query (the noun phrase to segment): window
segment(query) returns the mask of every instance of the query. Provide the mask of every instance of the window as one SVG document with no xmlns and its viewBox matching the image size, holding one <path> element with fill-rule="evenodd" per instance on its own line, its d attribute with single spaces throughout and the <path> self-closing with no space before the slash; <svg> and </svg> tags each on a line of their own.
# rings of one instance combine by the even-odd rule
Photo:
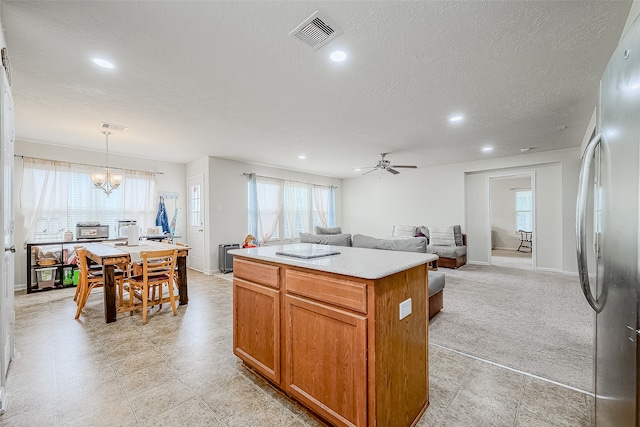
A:
<svg viewBox="0 0 640 427">
<path fill-rule="evenodd" d="M 119 188 L 108 197 L 103 191 L 94 188 L 91 179 L 91 174 L 95 169 L 69 163 L 25 158 L 21 194 L 21 211 L 25 217 L 26 241 L 34 241 L 61 240 L 64 230 L 75 231 L 75 227 L 78 222 L 96 222 L 110 226 L 110 237 L 116 237 L 117 220 L 135 220 L 144 228 L 155 225 L 155 175 L 151 173 L 131 171 L 125 171 L 125 178 Z"/>
<path fill-rule="evenodd" d="M 533 219 L 533 207 L 532 192 L 530 189 L 525 191 L 516 191 L 515 196 L 516 224 L 516 230 L 532 231 Z"/>
<path fill-rule="evenodd" d="M 202 220 L 201 193 L 201 184 L 196 184 L 191 186 L 190 197 L 189 204 L 190 202 L 190 227 L 199 227 L 203 224 Z"/>
<path fill-rule="evenodd" d="M 263 177 L 257 177 L 254 182 L 250 181 L 248 187 L 248 206 L 257 206 L 258 239 L 260 242 L 293 240 L 298 239 L 301 232 L 313 232 L 314 226 L 327 226 L 330 218 L 335 218 L 335 213 L 331 214 L 330 210 L 335 204 L 329 203 L 333 193 L 330 187 Z M 257 221 L 251 219 L 252 211 L 250 207 L 248 227 L 250 235 L 252 224 Z M 252 197 L 257 199 L 254 204 Z M 255 184 L 255 190 L 251 187 Z"/>
</svg>

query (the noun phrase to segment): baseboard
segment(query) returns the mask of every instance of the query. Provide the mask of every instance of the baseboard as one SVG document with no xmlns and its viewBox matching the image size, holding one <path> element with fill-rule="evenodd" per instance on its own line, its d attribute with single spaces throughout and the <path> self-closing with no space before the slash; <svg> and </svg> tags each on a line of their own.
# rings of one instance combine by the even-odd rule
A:
<svg viewBox="0 0 640 427">
<path fill-rule="evenodd" d="M 1 386 L 0 389 L 0 415 L 4 414 L 6 411 L 8 403 L 6 388 L 5 386 Z"/>
<path fill-rule="evenodd" d="M 513 252 L 517 251 L 517 248 L 505 247 L 494 247 L 496 248 L 492 248 L 492 250 L 502 250 L 515 251 Z"/>
<path fill-rule="evenodd" d="M 562 271 L 563 276 L 564 275 L 578 277 L 578 272 L 576 271 Z"/>
<path fill-rule="evenodd" d="M 27 284 L 25 283 L 23 284 L 15 285 L 14 287 L 14 291 L 19 291 L 26 290 L 27 288 Z"/>
<path fill-rule="evenodd" d="M 492 265 L 488 262 L 474 261 L 469 261 L 468 259 L 467 264 L 479 265 L 488 266 Z"/>
<path fill-rule="evenodd" d="M 563 272 L 561 269 L 553 268 L 540 267 L 536 267 L 535 270 L 540 271 L 549 272 L 558 273 L 562 274 Z"/>
</svg>

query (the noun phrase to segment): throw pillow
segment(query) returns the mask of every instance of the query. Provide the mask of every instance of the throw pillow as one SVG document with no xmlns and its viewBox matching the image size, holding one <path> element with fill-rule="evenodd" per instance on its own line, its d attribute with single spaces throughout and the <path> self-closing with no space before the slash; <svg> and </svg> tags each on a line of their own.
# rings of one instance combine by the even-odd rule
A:
<svg viewBox="0 0 640 427">
<path fill-rule="evenodd" d="M 429 241 L 431 245 L 436 246 L 455 246 L 455 239 L 454 235 L 453 226 L 444 226 L 442 227 L 429 227 Z"/>
<path fill-rule="evenodd" d="M 456 246 L 463 246 L 463 240 L 461 230 L 461 226 L 459 225 L 454 225 L 453 228 L 455 243 Z"/>
<path fill-rule="evenodd" d="M 327 227 L 315 226 L 315 234 L 320 235 L 329 235 L 342 234 L 341 227 Z"/>
<path fill-rule="evenodd" d="M 420 226 L 416 228 L 416 237 L 426 237 L 427 239 L 427 243 L 429 240 L 429 231 L 427 227 L 425 226 Z"/>
<path fill-rule="evenodd" d="M 405 225 L 394 225 L 392 233 L 392 237 L 415 237 L 416 228 L 415 226 Z"/>
<path fill-rule="evenodd" d="M 351 246 L 351 234 L 344 234 L 322 235 L 318 235 L 307 233 L 300 233 L 300 243 L 310 243 L 327 245 L 342 246 Z"/>
</svg>

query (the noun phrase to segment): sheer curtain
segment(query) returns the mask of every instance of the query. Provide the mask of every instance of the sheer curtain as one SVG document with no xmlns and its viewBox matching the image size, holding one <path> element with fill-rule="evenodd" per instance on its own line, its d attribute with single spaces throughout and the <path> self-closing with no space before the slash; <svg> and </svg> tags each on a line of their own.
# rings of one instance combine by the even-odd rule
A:
<svg viewBox="0 0 640 427">
<path fill-rule="evenodd" d="M 330 185 L 329 189 L 328 210 L 328 214 L 327 227 L 336 227 L 336 223 L 335 200 L 335 187 Z"/>
<path fill-rule="evenodd" d="M 284 195 L 284 181 L 261 177 L 258 179 L 257 196 L 259 235 L 260 240 L 265 243 L 274 236 L 278 240 L 281 237 L 277 233 L 279 219 L 283 209 Z"/>
<path fill-rule="evenodd" d="M 284 238 L 292 240 L 299 237 L 299 232 L 306 232 L 310 231 L 311 208 L 310 197 L 310 186 L 306 184 L 294 182 L 284 182 L 284 218 L 285 234 Z"/>
<path fill-rule="evenodd" d="M 258 217 L 259 213 L 258 209 L 257 182 L 257 177 L 255 173 L 249 174 L 248 195 L 249 227 L 249 233 L 257 239 L 258 239 Z"/>
<path fill-rule="evenodd" d="M 321 227 L 327 227 L 328 221 L 328 207 L 329 193 L 326 187 L 322 186 L 313 185 L 312 188 L 315 208 L 314 211 L 317 217 L 317 220 L 313 222 L 318 222 Z"/>
<path fill-rule="evenodd" d="M 75 231 L 76 223 L 91 221 L 110 226 L 110 237 L 116 237 L 117 220 L 135 220 L 144 228 L 155 225 L 155 207 L 156 181 L 154 173 L 127 170 L 124 174 L 124 179 L 120 187 L 107 197 L 103 191 L 94 188 L 91 179 L 91 173 L 97 171 L 95 167 L 70 163 L 24 158 L 23 181 L 21 191 L 21 211 L 25 217 L 25 241 L 34 241 L 61 240 L 63 230 Z"/>
<path fill-rule="evenodd" d="M 20 194 L 20 210 L 24 216 L 25 242 L 30 241 L 43 240 L 48 237 L 52 239 L 60 238 L 67 225 L 68 206 L 67 201 L 68 195 L 70 164 L 65 162 L 59 162 L 37 159 L 23 158 L 23 176 Z"/>
</svg>

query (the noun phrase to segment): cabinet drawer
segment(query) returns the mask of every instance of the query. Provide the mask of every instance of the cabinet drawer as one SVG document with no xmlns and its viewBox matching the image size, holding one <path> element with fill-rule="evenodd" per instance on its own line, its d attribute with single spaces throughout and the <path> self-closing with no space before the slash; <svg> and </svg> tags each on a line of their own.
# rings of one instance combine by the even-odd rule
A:
<svg viewBox="0 0 640 427">
<path fill-rule="evenodd" d="M 234 277 L 245 279 L 257 283 L 279 289 L 279 272 L 280 268 L 272 265 L 265 264 L 234 258 Z"/>
<path fill-rule="evenodd" d="M 285 275 L 286 288 L 287 292 L 312 298 L 319 301 L 325 302 L 366 314 L 367 312 L 367 295 L 366 284 L 311 274 L 306 273 L 293 270 L 286 270 Z"/>
</svg>

